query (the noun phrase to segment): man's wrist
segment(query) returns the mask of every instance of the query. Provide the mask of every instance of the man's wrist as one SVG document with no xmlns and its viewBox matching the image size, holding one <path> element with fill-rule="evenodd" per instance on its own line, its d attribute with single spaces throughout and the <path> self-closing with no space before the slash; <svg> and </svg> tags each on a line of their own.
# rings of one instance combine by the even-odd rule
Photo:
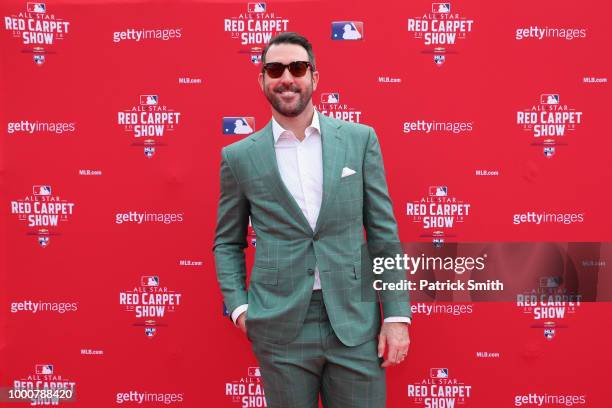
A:
<svg viewBox="0 0 612 408">
<path fill-rule="evenodd" d="M 243 313 L 247 311 L 248 307 L 248 304 L 244 304 L 235 308 L 233 312 L 231 314 L 231 318 L 235 325 L 237 324 L 237 320 L 239 316 Z"/>
<path fill-rule="evenodd" d="M 411 318 L 403 316 L 391 316 L 384 319 L 385 324 L 386 323 L 392 323 L 397 322 L 411 324 Z"/>
</svg>

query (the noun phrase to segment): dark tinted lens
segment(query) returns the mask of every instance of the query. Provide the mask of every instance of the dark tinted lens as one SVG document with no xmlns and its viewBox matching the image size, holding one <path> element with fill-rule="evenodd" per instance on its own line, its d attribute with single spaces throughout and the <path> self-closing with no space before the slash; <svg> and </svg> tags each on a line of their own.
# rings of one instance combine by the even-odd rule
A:
<svg viewBox="0 0 612 408">
<path fill-rule="evenodd" d="M 291 74 L 295 77 L 299 77 L 304 76 L 308 68 L 308 63 L 301 61 L 297 61 L 290 63 L 289 68 Z"/>
<path fill-rule="evenodd" d="M 277 78 L 281 76 L 283 74 L 285 67 L 283 64 L 279 63 L 269 63 L 265 65 L 265 69 L 268 74 L 271 78 Z"/>
<path fill-rule="evenodd" d="M 273 63 L 268 63 L 263 66 L 265 70 L 271 78 L 278 78 L 282 76 L 287 65 L 283 65 L 282 63 L 275 62 Z M 288 65 L 290 73 L 295 77 L 301 77 L 305 75 L 307 70 L 309 66 L 309 62 L 299 61 L 294 61 Z"/>
</svg>

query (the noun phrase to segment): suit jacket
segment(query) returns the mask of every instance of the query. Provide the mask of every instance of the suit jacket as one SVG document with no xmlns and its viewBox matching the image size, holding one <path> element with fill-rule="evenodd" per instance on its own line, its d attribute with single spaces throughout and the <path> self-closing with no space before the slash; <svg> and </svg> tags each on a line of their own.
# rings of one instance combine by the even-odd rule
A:
<svg viewBox="0 0 612 408">
<path fill-rule="evenodd" d="M 388 191 L 379 143 L 372 127 L 339 120 L 320 114 L 323 168 L 323 194 L 321 208 L 314 232 L 282 180 L 277 165 L 271 121 L 261 130 L 222 149 L 220 177 L 221 183 L 214 251 L 217 276 L 227 309 L 231 312 L 240 305 L 248 303 L 247 330 L 250 339 L 286 344 L 296 337 L 304 321 L 312 292 L 315 264 L 319 269 L 324 301 L 331 325 L 340 341 L 349 346 L 359 345 L 375 337 L 380 327 L 380 304 L 385 316 L 411 316 L 408 291 L 393 291 L 375 292 L 371 284 L 375 278 L 394 283 L 406 277 L 402 270 L 388 270 L 375 277 L 371 269 L 372 256 L 393 256 L 401 251 L 394 214 Z M 247 290 L 244 250 L 247 246 L 249 215 L 257 238 L 256 254 Z M 341 178 L 344 166 L 354 170 L 355 174 Z M 364 237 L 364 226 L 368 241 Z"/>
</svg>

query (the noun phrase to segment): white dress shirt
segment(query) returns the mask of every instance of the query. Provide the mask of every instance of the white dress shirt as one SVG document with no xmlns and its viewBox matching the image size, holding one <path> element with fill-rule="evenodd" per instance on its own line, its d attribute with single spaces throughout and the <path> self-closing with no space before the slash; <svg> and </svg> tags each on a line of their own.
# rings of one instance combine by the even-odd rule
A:
<svg viewBox="0 0 612 408">
<path fill-rule="evenodd" d="M 272 117 L 272 127 L 275 151 L 278 167 L 282 180 L 302 211 L 313 231 L 316 225 L 322 201 L 323 189 L 322 139 L 319 121 L 318 113 L 315 109 L 311 123 L 305 130 L 305 137 L 301 142 L 292 131 L 285 129 Z M 247 309 L 248 305 L 240 305 L 232 312 L 231 317 L 234 322 Z M 321 289 L 321 285 L 319 269 L 315 266 L 313 290 Z M 405 322 L 410 323 L 410 319 L 406 317 L 387 317 L 384 322 Z"/>
</svg>

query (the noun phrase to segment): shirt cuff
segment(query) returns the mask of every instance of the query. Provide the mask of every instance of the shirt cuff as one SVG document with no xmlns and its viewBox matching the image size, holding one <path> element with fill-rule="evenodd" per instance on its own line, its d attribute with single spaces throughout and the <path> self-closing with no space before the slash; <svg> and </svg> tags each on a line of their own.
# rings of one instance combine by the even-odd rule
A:
<svg viewBox="0 0 612 408">
<path fill-rule="evenodd" d="M 248 309 L 248 304 L 244 304 L 237 307 L 234 310 L 231 314 L 231 318 L 234 323 L 235 325 L 236 323 L 236 321 L 239 316 Z"/>
<path fill-rule="evenodd" d="M 397 316 L 392 316 L 384 319 L 384 322 L 401 322 L 411 324 L 411 318 L 407 317 Z"/>
</svg>

